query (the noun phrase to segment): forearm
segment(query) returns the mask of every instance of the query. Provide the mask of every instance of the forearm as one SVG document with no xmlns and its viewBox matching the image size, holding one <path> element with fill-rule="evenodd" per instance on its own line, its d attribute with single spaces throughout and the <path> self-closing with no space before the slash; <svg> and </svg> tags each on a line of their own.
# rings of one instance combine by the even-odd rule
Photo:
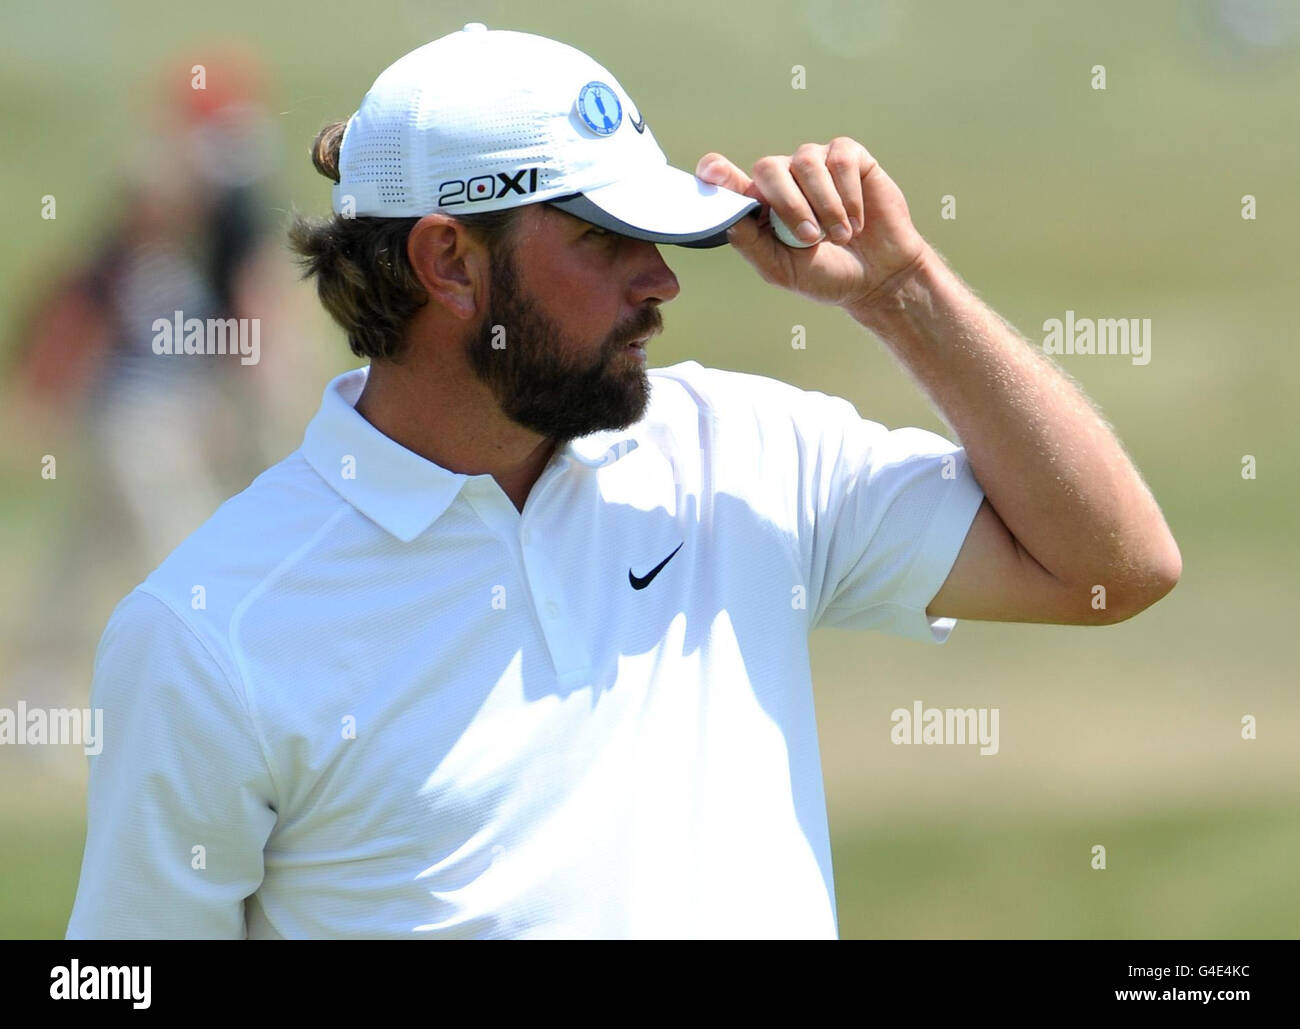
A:
<svg viewBox="0 0 1300 1029">
<path fill-rule="evenodd" d="M 974 473 L 990 503 L 1022 548 L 1058 580 L 1085 588 L 1098 584 L 1135 591 L 1152 590 L 1177 579 L 1182 559 L 1157 504 L 1112 431 L 1080 390 L 1058 369 L 977 298 L 929 246 L 922 261 L 849 309 L 854 319 L 877 335 L 921 386 L 965 448 Z"/>
</svg>

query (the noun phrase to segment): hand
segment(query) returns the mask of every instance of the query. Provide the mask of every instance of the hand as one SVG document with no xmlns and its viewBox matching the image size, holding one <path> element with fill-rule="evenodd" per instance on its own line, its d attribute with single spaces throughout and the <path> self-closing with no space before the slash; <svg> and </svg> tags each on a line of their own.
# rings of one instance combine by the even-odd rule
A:
<svg viewBox="0 0 1300 1029">
<path fill-rule="evenodd" d="M 696 177 L 761 201 L 764 207 L 735 224 L 727 233 L 732 245 L 754 266 L 763 280 L 815 301 L 847 308 L 869 304 L 893 278 L 921 263 L 929 248 L 913 225 L 903 193 L 861 144 L 847 137 L 836 137 L 828 145 L 805 143 L 791 155 L 764 156 L 753 165 L 753 179 L 720 153 L 705 154 L 697 164 Z M 770 207 L 797 233 L 800 223 L 810 219 L 827 231 L 827 238 L 807 249 L 788 248 L 773 235 L 768 217 Z"/>
</svg>

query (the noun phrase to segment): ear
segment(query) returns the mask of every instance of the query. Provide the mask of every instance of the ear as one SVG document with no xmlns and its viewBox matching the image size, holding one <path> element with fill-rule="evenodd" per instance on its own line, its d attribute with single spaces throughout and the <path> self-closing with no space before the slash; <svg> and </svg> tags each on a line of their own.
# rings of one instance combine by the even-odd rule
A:
<svg viewBox="0 0 1300 1029">
<path fill-rule="evenodd" d="M 439 302 L 454 315 L 464 320 L 471 320 L 479 314 L 480 298 L 486 296 L 491 271 L 486 249 L 457 219 L 441 214 L 431 214 L 420 219 L 412 228 L 407 241 L 407 255 L 414 274 L 431 299 Z"/>
</svg>

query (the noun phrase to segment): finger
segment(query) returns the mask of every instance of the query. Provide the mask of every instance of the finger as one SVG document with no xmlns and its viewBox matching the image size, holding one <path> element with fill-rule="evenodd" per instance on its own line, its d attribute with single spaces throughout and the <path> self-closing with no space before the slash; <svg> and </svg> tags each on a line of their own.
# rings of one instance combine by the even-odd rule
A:
<svg viewBox="0 0 1300 1029">
<path fill-rule="evenodd" d="M 863 229 L 865 221 L 863 194 L 863 181 L 874 161 L 860 144 L 848 137 L 837 137 L 831 141 L 826 159 L 826 164 L 842 202 L 849 220 L 851 232 L 854 236 Z"/>
<path fill-rule="evenodd" d="M 756 199 L 762 199 L 756 192 L 753 181 L 745 172 L 724 156 L 715 152 L 711 152 L 704 155 L 697 164 L 696 176 L 704 181 Z"/>
<path fill-rule="evenodd" d="M 760 220 L 757 212 L 753 212 L 741 219 L 728 229 L 727 236 L 730 243 L 755 269 L 765 282 L 772 283 L 788 281 L 790 270 L 790 250 L 778 241 L 771 231 Z"/>
<path fill-rule="evenodd" d="M 822 228 L 834 243 L 846 243 L 852 234 L 844 203 L 828 166 L 829 146 L 815 144 L 805 144 L 797 148 L 791 159 L 791 173 L 801 190 L 808 199 Z"/>
<path fill-rule="evenodd" d="M 792 228 L 798 238 L 810 243 L 818 239 L 822 231 L 815 212 L 791 173 L 791 157 L 773 155 L 762 158 L 754 164 L 754 182 L 762 195 L 785 223 Z"/>
</svg>

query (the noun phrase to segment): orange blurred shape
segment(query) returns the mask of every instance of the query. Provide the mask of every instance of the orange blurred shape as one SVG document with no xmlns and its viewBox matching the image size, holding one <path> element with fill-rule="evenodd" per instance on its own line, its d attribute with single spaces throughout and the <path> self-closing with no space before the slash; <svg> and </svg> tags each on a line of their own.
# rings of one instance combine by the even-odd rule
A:
<svg viewBox="0 0 1300 1029">
<path fill-rule="evenodd" d="M 266 100 L 267 72 L 265 63 L 249 45 L 234 43 L 215 44 L 212 49 L 194 52 L 189 59 L 165 68 L 165 93 L 179 116 L 187 122 L 200 122 L 213 118 L 229 107 L 259 106 Z M 195 88 L 196 66 L 203 66 L 204 88 Z"/>
</svg>

